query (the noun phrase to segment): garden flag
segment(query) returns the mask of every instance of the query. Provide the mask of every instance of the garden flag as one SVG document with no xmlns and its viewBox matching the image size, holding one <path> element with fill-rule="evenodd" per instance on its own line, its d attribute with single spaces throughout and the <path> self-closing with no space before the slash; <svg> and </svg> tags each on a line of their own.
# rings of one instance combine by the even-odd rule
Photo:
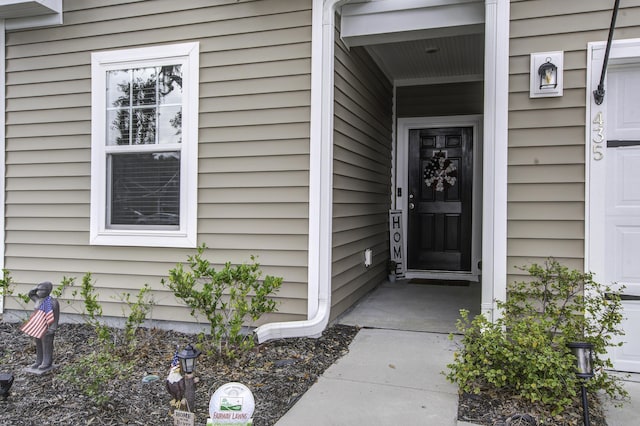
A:
<svg viewBox="0 0 640 426">
<path fill-rule="evenodd" d="M 178 350 L 177 348 L 172 359 L 171 365 L 172 369 L 173 367 L 177 367 L 179 364 Z"/>
<path fill-rule="evenodd" d="M 27 334 L 38 339 L 42 338 L 50 325 L 54 323 L 54 315 L 51 296 L 47 296 L 41 303 L 38 309 L 33 313 L 29 319 L 21 328 L 22 331 Z"/>
</svg>

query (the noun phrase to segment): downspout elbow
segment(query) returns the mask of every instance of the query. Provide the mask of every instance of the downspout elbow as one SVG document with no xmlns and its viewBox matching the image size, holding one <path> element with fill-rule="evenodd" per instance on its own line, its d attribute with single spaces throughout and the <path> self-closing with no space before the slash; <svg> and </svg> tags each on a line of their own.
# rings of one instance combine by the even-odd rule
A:
<svg viewBox="0 0 640 426">
<path fill-rule="evenodd" d="M 279 322 L 266 324 L 257 328 L 254 332 L 259 343 L 263 343 L 270 340 L 287 338 L 302 337 L 319 337 L 328 325 L 330 308 L 327 300 L 320 300 L 317 312 L 315 316 L 307 320 L 287 322 Z"/>
</svg>

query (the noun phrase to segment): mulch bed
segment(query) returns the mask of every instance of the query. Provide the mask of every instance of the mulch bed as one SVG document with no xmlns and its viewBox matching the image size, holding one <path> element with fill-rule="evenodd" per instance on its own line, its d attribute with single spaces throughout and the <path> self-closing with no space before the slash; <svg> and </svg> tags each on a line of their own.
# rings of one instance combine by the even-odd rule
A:
<svg viewBox="0 0 640 426">
<path fill-rule="evenodd" d="M 583 426 L 583 414 L 581 399 L 577 399 L 572 406 L 568 407 L 561 413 L 555 416 L 551 415 L 549 409 L 541 405 L 532 404 L 510 394 L 503 390 L 485 390 L 479 395 L 465 393 L 459 396 L 458 419 L 476 424 L 490 426 Z M 607 426 L 601 403 L 597 397 L 589 394 L 589 416 L 591 426 Z"/>
<path fill-rule="evenodd" d="M 26 373 L 22 370 L 32 364 L 35 358 L 35 347 L 31 339 L 19 330 L 19 324 L 2 323 L 0 316 L 0 372 L 10 372 L 16 377 L 9 397 L 5 402 L 0 397 L 0 425 L 173 425 L 173 420 L 168 416 L 170 396 L 165 388 L 165 380 L 176 345 L 181 347 L 198 340 L 195 336 L 176 332 L 153 329 L 140 330 L 137 349 L 132 357 L 136 367 L 123 379 L 113 378 L 102 391 L 110 400 L 101 406 L 61 378 L 61 371 L 87 352 L 100 350 L 96 343 L 93 328 L 83 324 L 61 324 L 56 334 L 54 362 L 59 368 L 41 376 Z M 231 361 L 226 361 L 209 351 L 202 354 L 198 360 L 196 375 L 199 380 L 196 390 L 196 424 L 204 424 L 208 415 L 209 399 L 216 389 L 228 382 L 241 382 L 251 389 L 256 402 L 253 418 L 255 426 L 274 425 L 293 405 L 329 366 L 348 352 L 348 347 L 357 332 L 355 327 L 335 325 L 326 330 L 319 339 L 297 338 L 267 342 Z M 145 385 L 141 379 L 148 374 L 160 375 L 160 380 Z"/>
<path fill-rule="evenodd" d="M 62 379 L 62 371 L 85 354 L 100 350 L 96 342 L 94 329 L 84 324 L 61 324 L 56 336 L 54 361 L 58 368 L 41 376 L 26 373 L 22 370 L 32 364 L 35 358 L 35 347 L 31 339 L 19 330 L 19 324 L 3 323 L 0 316 L 0 372 L 10 372 L 16 377 L 8 400 L 0 399 L 0 425 L 173 425 L 173 419 L 168 415 L 170 396 L 165 388 L 165 380 L 176 345 L 182 347 L 197 340 L 196 336 L 177 332 L 154 329 L 139 329 L 137 350 L 133 356 L 134 368 L 123 379 L 113 378 L 102 391 L 110 400 L 102 406 Z M 255 398 L 254 426 L 274 425 L 316 381 L 327 368 L 348 352 L 348 347 L 358 331 L 356 327 L 337 325 L 328 328 L 319 339 L 296 338 L 267 342 L 231 361 L 222 359 L 211 351 L 205 351 L 198 360 L 196 375 L 199 380 L 196 390 L 196 424 L 204 424 L 207 417 L 210 397 L 222 384 L 239 381 L 249 387 Z M 489 426 L 519 426 L 536 424 L 540 426 L 582 426 L 582 407 L 579 400 L 558 416 L 552 417 L 544 407 L 532 405 L 501 391 L 485 390 L 480 395 L 462 394 L 459 399 L 458 420 Z M 600 403 L 591 395 L 590 416 L 592 426 L 607 426 Z M 150 374 L 161 376 L 159 381 L 143 384 L 141 378 Z"/>
</svg>

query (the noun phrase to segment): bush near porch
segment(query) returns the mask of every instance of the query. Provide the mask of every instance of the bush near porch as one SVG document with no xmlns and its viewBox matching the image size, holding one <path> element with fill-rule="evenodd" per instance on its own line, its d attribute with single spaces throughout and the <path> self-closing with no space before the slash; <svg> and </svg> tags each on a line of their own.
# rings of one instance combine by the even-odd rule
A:
<svg viewBox="0 0 640 426">
<path fill-rule="evenodd" d="M 543 265 L 534 264 L 526 269 L 533 280 L 511 284 L 508 289 L 506 302 L 497 302 L 503 316 L 493 323 L 480 314 L 471 320 L 467 311 L 461 311 L 461 318 L 457 323 L 457 329 L 463 335 L 460 348 L 454 355 L 454 360 L 448 367 L 447 379 L 459 386 L 461 392 L 476 394 L 493 390 L 506 391 L 519 399 L 546 407 L 552 416 L 560 413 L 579 399 L 580 382 L 576 376 L 575 358 L 567 347 L 567 342 L 584 341 L 593 343 L 595 355 L 594 364 L 596 375 L 585 383 L 590 392 L 603 391 L 612 398 L 621 399 L 628 396 L 619 379 L 609 374 L 605 369 L 613 367 L 607 355 L 607 347 L 614 344 L 614 338 L 623 334 L 620 325 L 623 318 L 619 292 L 614 292 L 611 287 L 594 282 L 592 274 L 569 269 L 550 257 Z"/>
</svg>

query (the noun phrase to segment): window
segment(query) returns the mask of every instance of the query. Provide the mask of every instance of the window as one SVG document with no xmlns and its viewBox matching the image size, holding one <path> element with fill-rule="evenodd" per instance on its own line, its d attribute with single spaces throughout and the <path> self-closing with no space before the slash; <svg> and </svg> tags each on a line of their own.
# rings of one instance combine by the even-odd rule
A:
<svg viewBox="0 0 640 426">
<path fill-rule="evenodd" d="M 198 76 L 198 43 L 188 43 L 175 45 L 96 53 L 92 54 L 92 143 L 90 244 L 102 245 L 196 247 L 197 198 Z"/>
</svg>

